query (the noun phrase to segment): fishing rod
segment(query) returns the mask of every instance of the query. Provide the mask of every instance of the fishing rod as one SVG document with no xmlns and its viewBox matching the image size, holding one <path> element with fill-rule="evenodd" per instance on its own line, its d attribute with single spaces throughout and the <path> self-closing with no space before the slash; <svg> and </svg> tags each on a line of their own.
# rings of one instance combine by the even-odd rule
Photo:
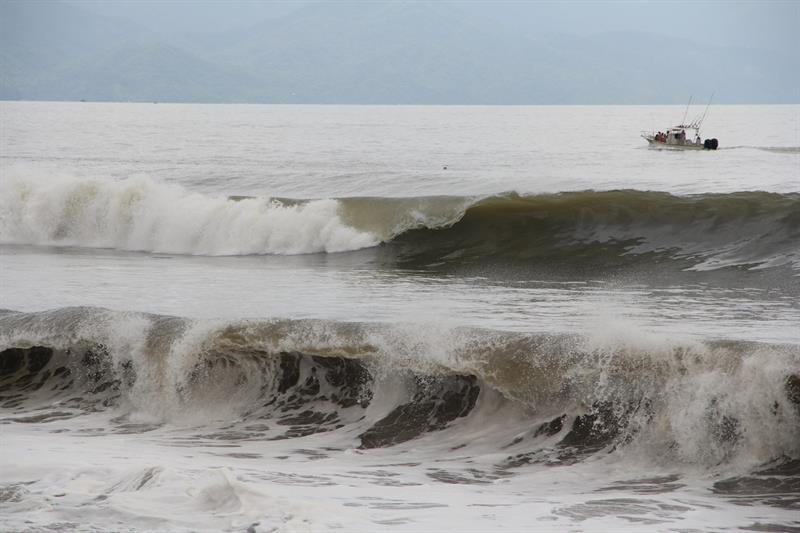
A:
<svg viewBox="0 0 800 533">
<path fill-rule="evenodd" d="M 697 121 L 698 128 L 700 126 L 706 117 L 708 111 L 711 103 L 716 92 L 712 92 L 712 94 L 707 105 L 705 110 L 699 121 Z"/>
<path fill-rule="evenodd" d="M 690 98 L 688 103 L 687 104 L 683 119 L 682 120 L 681 125 L 685 125 L 686 123 L 686 117 L 688 113 L 688 111 L 692 101 L 693 95 L 690 95 Z"/>
</svg>

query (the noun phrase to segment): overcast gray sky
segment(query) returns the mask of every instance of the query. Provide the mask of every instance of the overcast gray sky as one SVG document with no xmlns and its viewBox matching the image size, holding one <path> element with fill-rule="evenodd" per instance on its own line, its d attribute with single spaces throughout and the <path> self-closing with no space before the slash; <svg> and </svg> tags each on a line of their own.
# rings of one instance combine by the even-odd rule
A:
<svg viewBox="0 0 800 533">
<path fill-rule="evenodd" d="M 687 39 L 700 43 L 781 50 L 800 47 L 800 0 L 631 0 L 599 1 L 595 0 L 549 1 L 518 0 L 485 2 L 477 1 L 435 2 L 441 5 L 447 3 L 464 10 L 481 12 L 490 22 L 526 30 L 584 35 L 609 31 L 645 31 Z M 279 17 L 298 9 L 320 3 L 306 0 L 279 0 L 267 1 L 245 0 L 67 0 L 72 3 L 101 14 L 128 18 L 159 32 L 175 32 L 179 33 L 221 31 L 257 23 L 260 19 Z M 422 3 L 434 3 L 428 0 L 418 0 Z M 388 3 L 398 0 L 383 0 Z"/>
<path fill-rule="evenodd" d="M 316 103 L 543 104 L 682 103 L 691 95 L 715 95 L 719 103 L 800 103 L 800 0 L 734 1 L 683 0 L 602 2 L 578 0 L 565 2 L 533 1 L 329 1 L 95 0 L 0 0 L 0 99 L 74 99 L 128 101 L 170 101 Z"/>
</svg>

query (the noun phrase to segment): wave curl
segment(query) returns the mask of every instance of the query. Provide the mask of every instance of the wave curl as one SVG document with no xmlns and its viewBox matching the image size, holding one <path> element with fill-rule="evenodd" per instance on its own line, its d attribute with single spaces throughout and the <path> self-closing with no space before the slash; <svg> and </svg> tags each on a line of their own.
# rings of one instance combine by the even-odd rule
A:
<svg viewBox="0 0 800 533">
<path fill-rule="evenodd" d="M 50 179 L 14 176 L 0 184 L 0 242 L 42 245 L 67 245 L 165 253 L 206 255 L 299 254 L 352 251 L 372 247 L 375 253 L 413 267 L 472 264 L 478 262 L 513 263 L 554 267 L 584 265 L 615 267 L 639 262 L 662 263 L 673 261 L 678 268 L 711 269 L 735 266 L 800 268 L 800 193 L 750 192 L 677 196 L 668 193 L 631 190 L 567 192 L 533 195 L 510 193 L 486 197 L 449 196 L 398 198 L 351 198 L 304 200 L 246 197 L 214 198 L 146 178 L 134 178 L 118 181 L 70 178 Z"/>
<path fill-rule="evenodd" d="M 425 332 L 425 328 L 312 320 L 197 322 L 171 317 L 114 312 L 95 308 L 66 308 L 40 313 L 0 313 L 0 400 L 10 423 L 41 422 L 111 407 L 147 421 L 181 420 L 190 417 L 198 424 L 219 418 L 240 423 L 245 438 L 282 439 L 341 429 L 356 437 L 361 448 L 391 446 L 446 429 L 456 435 L 476 417 L 491 421 L 498 435 L 497 449 L 509 450 L 508 467 L 547 460 L 572 461 L 603 450 L 636 449 L 655 459 L 711 466 L 736 461 L 759 465 L 780 458 L 800 459 L 800 346 L 721 341 L 711 342 L 668 341 L 647 336 L 605 339 L 574 334 L 533 335 L 461 328 Z M 506 435 L 517 435 L 511 443 L 504 441 Z"/>
</svg>

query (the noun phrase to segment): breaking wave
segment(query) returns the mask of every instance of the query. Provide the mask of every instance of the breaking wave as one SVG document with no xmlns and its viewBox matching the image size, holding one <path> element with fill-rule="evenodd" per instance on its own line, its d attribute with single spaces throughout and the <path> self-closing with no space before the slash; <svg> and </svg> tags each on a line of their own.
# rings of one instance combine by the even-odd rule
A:
<svg viewBox="0 0 800 533">
<path fill-rule="evenodd" d="M 337 200 L 320 200 L 291 204 L 275 200 L 247 199 L 237 202 L 190 192 L 179 186 L 162 183 L 146 178 L 131 178 L 119 181 L 55 177 L 51 179 L 26 176 L 4 179 L 0 187 L 0 242 L 76 246 L 165 253 L 207 255 L 295 254 L 352 250 L 377 244 L 375 237 L 343 223 L 338 213 L 339 206 Z"/>
<path fill-rule="evenodd" d="M 723 464 L 762 465 L 774 460 L 800 460 L 800 346 L 717 341 L 699 342 L 659 339 L 647 335 L 603 338 L 580 335 L 516 334 L 489 330 L 297 320 L 198 322 L 180 318 L 88 308 L 66 308 L 38 313 L 0 312 L 0 399 L 6 423 L 44 423 L 100 410 L 113 410 L 118 432 L 143 431 L 165 422 L 207 425 L 214 419 L 228 422 L 219 438 L 230 440 L 290 439 L 321 432 L 343 431 L 361 448 L 387 447 L 430 437 L 443 430 L 467 444 L 482 427 L 507 469 L 529 464 L 568 464 L 599 453 L 637 453 L 659 462 L 715 466 Z"/>
<path fill-rule="evenodd" d="M 246 197 L 210 197 L 146 178 L 131 178 L 119 181 L 70 178 L 39 178 L 12 176 L 0 183 L 0 243 L 94 247 L 151 252 L 206 255 L 297 254 L 352 251 L 371 247 L 374 253 L 413 266 L 491 262 L 560 265 L 618 266 L 638 262 L 674 262 L 679 268 L 710 269 L 733 266 L 766 267 L 785 265 L 800 269 L 800 194 L 753 192 L 677 196 L 666 193 L 630 190 L 529 195 L 510 193 L 487 197 L 350 198 L 306 200 Z"/>
</svg>

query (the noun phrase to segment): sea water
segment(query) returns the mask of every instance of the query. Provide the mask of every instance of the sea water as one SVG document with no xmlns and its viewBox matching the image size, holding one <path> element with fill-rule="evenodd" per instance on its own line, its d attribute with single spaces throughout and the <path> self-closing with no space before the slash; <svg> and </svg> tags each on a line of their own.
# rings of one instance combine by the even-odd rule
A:
<svg viewBox="0 0 800 533">
<path fill-rule="evenodd" d="M 720 150 L 681 152 L 649 149 L 639 130 L 663 130 L 681 119 L 684 108 L 665 106 L 574 107 L 292 106 L 1 102 L 0 120 L 0 530 L 228 531 L 627 530 L 677 531 L 734 528 L 782 532 L 800 526 L 800 106 L 715 106 L 704 123 L 703 136 L 719 138 Z"/>
</svg>

